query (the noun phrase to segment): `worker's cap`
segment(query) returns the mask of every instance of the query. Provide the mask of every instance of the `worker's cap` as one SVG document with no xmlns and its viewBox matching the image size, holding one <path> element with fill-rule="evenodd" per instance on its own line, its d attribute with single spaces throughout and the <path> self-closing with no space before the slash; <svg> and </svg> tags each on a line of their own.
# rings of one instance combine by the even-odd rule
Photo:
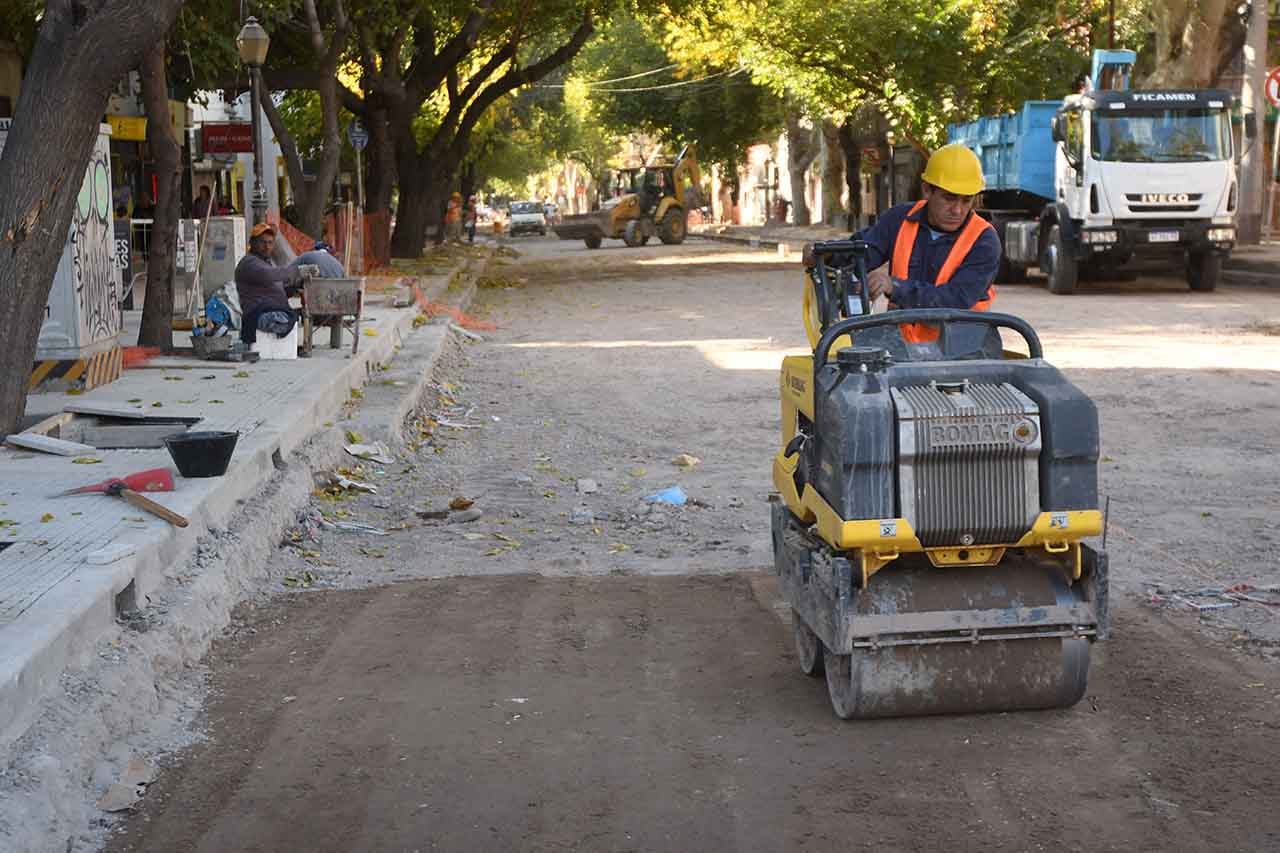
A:
<svg viewBox="0 0 1280 853">
<path fill-rule="evenodd" d="M 319 251 L 325 251 L 331 253 L 335 252 L 334 251 L 333 247 L 328 243 L 324 241 L 316 241 L 314 244 L 313 249 Z"/>
<path fill-rule="evenodd" d="M 265 234 L 270 234 L 274 238 L 276 235 L 276 231 L 269 223 L 260 223 L 253 226 L 250 233 L 250 238 L 253 239 L 261 236 Z"/>
<path fill-rule="evenodd" d="M 460 199 L 461 197 L 461 193 L 457 191 L 453 192 L 451 197 L 455 199 Z"/>
</svg>

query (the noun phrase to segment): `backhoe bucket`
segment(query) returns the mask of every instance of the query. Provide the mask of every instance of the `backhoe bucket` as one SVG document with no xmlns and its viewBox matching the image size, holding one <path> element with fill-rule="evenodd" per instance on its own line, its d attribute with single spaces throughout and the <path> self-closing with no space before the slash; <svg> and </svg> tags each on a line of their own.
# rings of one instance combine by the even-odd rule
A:
<svg viewBox="0 0 1280 853">
<path fill-rule="evenodd" d="M 552 230 L 562 239 L 569 240 L 583 240 L 593 237 L 600 239 L 609 236 L 606 230 L 608 211 L 602 211 L 591 213 L 577 214 L 564 217 L 562 221 L 553 226 Z"/>
</svg>

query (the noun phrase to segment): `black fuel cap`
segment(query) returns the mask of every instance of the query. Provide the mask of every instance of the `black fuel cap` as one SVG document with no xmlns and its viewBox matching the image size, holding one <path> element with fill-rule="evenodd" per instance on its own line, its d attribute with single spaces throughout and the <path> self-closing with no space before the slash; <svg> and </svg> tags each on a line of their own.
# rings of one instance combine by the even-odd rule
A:
<svg viewBox="0 0 1280 853">
<path fill-rule="evenodd" d="M 840 349 L 837 353 L 837 364 L 843 369 L 853 370 L 861 372 L 877 372 L 889 366 L 892 362 L 892 358 L 887 350 L 877 347 L 862 347 L 854 346 Z"/>
</svg>

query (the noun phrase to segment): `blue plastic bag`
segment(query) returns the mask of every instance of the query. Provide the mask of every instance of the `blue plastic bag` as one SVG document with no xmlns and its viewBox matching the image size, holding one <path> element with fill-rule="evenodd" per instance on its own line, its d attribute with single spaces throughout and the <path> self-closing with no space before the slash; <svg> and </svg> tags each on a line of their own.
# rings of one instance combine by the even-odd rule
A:
<svg viewBox="0 0 1280 853">
<path fill-rule="evenodd" d="M 686 504 L 688 500 L 688 496 L 680 486 L 676 485 L 668 488 L 644 498 L 645 502 L 656 503 L 660 503 L 678 506 L 682 506 Z"/>
</svg>

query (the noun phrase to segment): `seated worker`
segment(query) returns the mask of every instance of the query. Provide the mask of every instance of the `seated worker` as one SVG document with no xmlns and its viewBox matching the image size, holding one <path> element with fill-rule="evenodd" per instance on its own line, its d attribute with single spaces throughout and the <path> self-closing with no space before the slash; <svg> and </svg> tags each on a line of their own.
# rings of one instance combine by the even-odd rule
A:
<svg viewBox="0 0 1280 853">
<path fill-rule="evenodd" d="M 871 299 L 885 294 L 892 308 L 951 308 L 988 310 L 996 296 L 993 282 L 1000 263 L 1001 243 L 993 226 L 973 212 L 977 196 L 985 186 L 980 161 L 966 146 L 956 143 L 941 147 L 931 155 L 922 177 L 923 200 L 890 208 L 874 225 L 855 236 L 867 241 L 868 294 Z M 938 328 L 925 324 L 904 324 L 900 330 L 907 343 L 927 343 L 938 339 Z"/>
<path fill-rule="evenodd" d="M 320 278 L 344 278 L 346 274 L 342 264 L 336 257 L 332 246 L 324 241 L 316 241 L 312 250 L 302 253 L 289 265 L 297 269 L 308 264 L 319 268 Z"/>
<path fill-rule="evenodd" d="M 275 230 L 265 222 L 252 227 L 248 252 L 237 264 L 234 277 L 243 316 L 241 338 L 247 344 L 256 343 L 256 331 L 268 331 L 282 338 L 292 331 L 297 315 L 287 300 L 301 288 L 301 273 L 293 266 L 279 267 L 271 259 L 275 241 Z"/>
</svg>

